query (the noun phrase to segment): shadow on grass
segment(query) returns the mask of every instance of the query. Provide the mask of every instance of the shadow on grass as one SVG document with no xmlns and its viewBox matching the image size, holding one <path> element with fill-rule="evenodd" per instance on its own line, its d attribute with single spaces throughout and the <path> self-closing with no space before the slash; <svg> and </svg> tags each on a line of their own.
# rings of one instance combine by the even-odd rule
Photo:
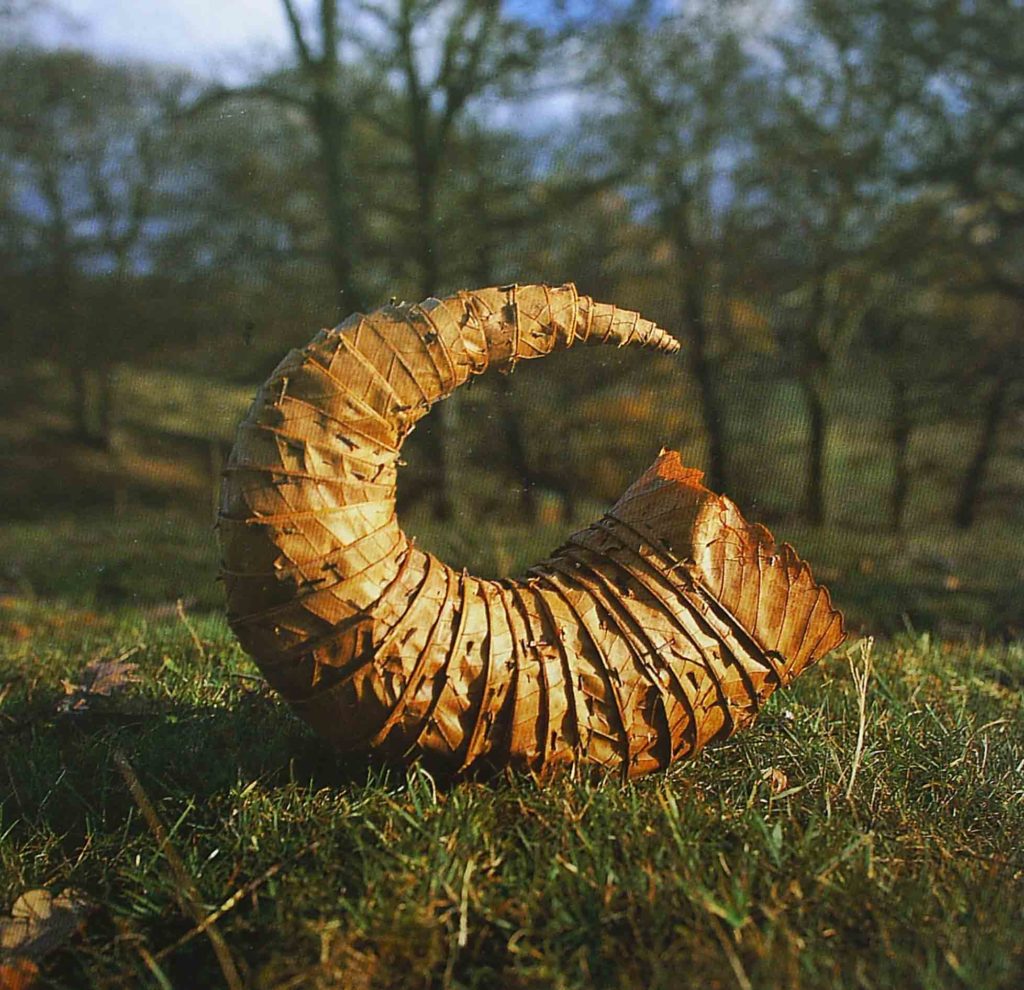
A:
<svg viewBox="0 0 1024 990">
<path fill-rule="evenodd" d="M 881 577 L 868 573 L 846 575 L 830 584 L 834 603 L 845 612 L 849 629 L 865 634 L 890 636 L 901 633 L 930 631 L 951 640 L 974 639 L 982 635 L 986 640 L 1005 641 L 1024 636 L 1024 600 L 1014 586 L 984 587 L 960 584 L 943 578 L 921 577 L 915 579 Z"/>
<path fill-rule="evenodd" d="M 5 819 L 16 810 L 15 830 L 48 831 L 60 836 L 69 855 L 82 845 L 94 820 L 125 816 L 132 802 L 113 761 L 114 752 L 123 752 L 155 802 L 177 799 L 192 803 L 200 810 L 235 790 L 257 780 L 262 788 L 299 787 L 313 791 L 379 783 L 385 776 L 400 785 L 400 772 L 357 755 L 337 754 L 316 738 L 282 703 L 260 690 L 245 694 L 231 707 L 189 706 L 178 703 L 125 710 L 100 698 L 91 711 L 51 714 L 29 711 L 15 712 L 0 734 L 10 798 Z"/>
<path fill-rule="evenodd" d="M 312 839 L 332 834 L 309 812 L 320 803 L 336 812 L 345 795 L 360 795 L 367 787 L 401 787 L 405 775 L 370 763 L 365 757 L 341 757 L 316 739 L 285 706 L 261 691 L 246 692 L 230 707 L 147 703 L 132 710 L 103 698 L 89 712 L 53 714 L 31 706 L 15 713 L 0 734 L 0 827 L 8 853 L 0 856 L 0 903 L 9 904 L 26 889 L 76 887 L 94 907 L 83 936 L 44 960 L 48 986 L 91 986 L 97 974 L 124 974 L 130 986 L 149 978 L 132 944 L 141 941 L 154 953 L 187 937 L 195 922 L 178 876 L 117 766 L 116 754 L 123 753 L 168 833 L 170 844 L 201 892 L 200 915 L 209 913 L 239 886 L 234 875 L 258 876 L 269 862 L 301 866 Z M 191 985 L 197 971 L 219 980 L 210 942 L 199 935 L 160 964 L 173 985 Z M 247 944 L 246 929 L 265 928 L 264 910 L 254 897 L 232 913 L 241 928 L 233 940 L 236 956 L 253 960 L 268 952 L 266 944 Z"/>
</svg>

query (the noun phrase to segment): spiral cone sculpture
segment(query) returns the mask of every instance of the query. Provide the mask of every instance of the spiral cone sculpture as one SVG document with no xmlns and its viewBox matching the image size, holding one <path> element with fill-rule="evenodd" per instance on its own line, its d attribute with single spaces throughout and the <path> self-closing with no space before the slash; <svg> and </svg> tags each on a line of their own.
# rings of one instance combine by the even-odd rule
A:
<svg viewBox="0 0 1024 990">
<path fill-rule="evenodd" d="M 569 286 L 501 286 L 357 314 L 286 356 L 259 392 L 239 431 L 223 484 L 219 528 L 231 626 L 274 688 L 327 740 L 341 749 L 372 751 L 391 761 L 421 758 L 451 772 L 520 768 L 545 773 L 576 764 L 615 769 L 630 777 L 661 769 L 752 722 L 765 698 L 843 641 L 843 618 L 790 546 L 777 546 L 764 526 L 748 524 L 732 501 L 701 486 L 701 472 L 683 467 L 677 453 L 664 451 L 603 518 L 577 534 L 520 580 L 485 580 L 457 571 L 410 543 L 395 515 L 396 470 L 402 442 L 430 406 L 476 375 L 582 343 L 635 344 L 671 353 L 680 347 L 666 332 L 632 312 L 595 302 Z"/>
</svg>

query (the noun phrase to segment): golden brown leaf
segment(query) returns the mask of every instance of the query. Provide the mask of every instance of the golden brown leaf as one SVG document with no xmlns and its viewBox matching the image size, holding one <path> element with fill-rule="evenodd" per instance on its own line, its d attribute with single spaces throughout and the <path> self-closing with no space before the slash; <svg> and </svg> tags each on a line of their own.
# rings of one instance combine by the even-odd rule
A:
<svg viewBox="0 0 1024 990">
<path fill-rule="evenodd" d="M 666 450 L 601 520 L 579 532 L 519 581 L 486 581 L 453 570 L 409 542 L 395 517 L 395 484 L 401 443 L 430 406 L 475 375 L 583 342 L 644 345 L 671 354 L 679 346 L 668 334 L 637 314 L 579 296 L 574 286 L 512 285 L 357 314 L 285 357 L 259 392 L 239 432 L 225 475 L 219 524 L 231 625 L 271 682 L 322 735 L 340 748 L 373 750 L 392 760 L 423 757 L 451 771 L 513 766 L 543 772 L 578 763 L 639 775 L 668 765 L 752 722 L 766 697 L 842 641 L 842 618 L 791 546 L 777 546 L 766 528 L 747 523 L 732 502 L 703 488 L 700 474 Z"/>
<path fill-rule="evenodd" d="M 787 774 L 779 768 L 775 767 L 768 767 L 762 772 L 761 777 L 767 784 L 773 795 L 778 795 L 785 791 L 789 785 L 789 780 Z"/>
</svg>

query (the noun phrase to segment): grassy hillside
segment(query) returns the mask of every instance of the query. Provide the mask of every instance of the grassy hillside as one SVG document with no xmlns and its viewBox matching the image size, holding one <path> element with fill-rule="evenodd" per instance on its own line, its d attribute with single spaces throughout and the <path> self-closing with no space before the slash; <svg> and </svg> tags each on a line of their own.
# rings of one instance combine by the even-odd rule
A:
<svg viewBox="0 0 1024 990">
<path fill-rule="evenodd" d="M 878 381 L 849 377 L 835 393 L 828 479 L 831 522 L 819 530 L 800 523 L 799 512 L 806 442 L 800 396 L 785 382 L 754 387 L 749 378 L 725 383 L 731 437 L 732 495 L 750 518 L 767 521 L 780 539 L 791 540 L 831 586 L 856 629 L 889 633 L 909 628 L 949 635 L 1017 635 L 1024 627 L 1024 460 L 1011 437 L 1003 437 L 993 464 L 979 523 L 966 532 L 949 523 L 958 480 L 969 458 L 976 428 L 968 419 L 919 428 L 911 444 L 913 480 L 904 532 L 890 533 L 886 511 L 892 468 L 885 428 L 886 391 Z M 9 518 L 0 529 L 0 586 L 13 593 L 104 607 L 126 604 L 160 607 L 183 597 L 194 609 L 221 609 L 213 518 L 220 468 L 253 389 L 169 371 L 122 369 L 116 380 L 118 422 L 112 450 L 104 452 L 69 443 L 66 385 L 43 365 L 18 416 L 0 421 L 0 498 Z M 608 504 L 581 490 L 577 519 L 561 518 L 558 498 L 541 492 L 542 523 L 533 525 L 520 519 L 514 481 L 501 467 L 499 403 L 486 382 L 457 396 L 453 499 L 458 515 L 455 525 L 437 525 L 420 506 L 402 517 L 409 532 L 451 562 L 494 577 L 515 574 L 557 545 L 565 535 L 599 515 Z M 650 463 L 661 444 L 675 445 L 694 464 L 703 458 L 691 385 L 679 366 L 671 393 L 640 421 L 583 426 L 571 435 L 580 443 L 561 452 L 583 479 L 601 471 L 607 491 L 616 492 Z M 604 397 L 590 397 L 587 417 L 636 407 L 640 381 L 626 376 Z M 521 404 L 543 408 L 545 382 L 528 367 L 514 376 Z M 530 426 L 547 431 L 536 443 L 544 451 L 573 410 L 560 409 L 555 417 L 532 417 Z M 416 459 L 412 451 L 401 483 L 415 483 Z M 610 444 L 616 455 L 608 461 L 601 453 Z"/>
<path fill-rule="evenodd" d="M 79 889 L 91 904 L 83 929 L 41 963 L 49 986 L 221 986 L 226 965 L 253 987 L 945 987 L 1014 988 L 1024 980 L 1024 710 L 1024 653 L 1020 646 L 953 646 L 924 635 L 877 645 L 865 692 L 864 745 L 858 757 L 859 701 L 847 661 L 862 665 L 857 642 L 772 699 L 754 730 L 670 773 L 624 786 L 615 780 L 563 780 L 543 789 L 527 778 L 441 789 L 422 771 L 404 777 L 330 757 L 264 687 L 218 617 L 44 607 L 3 599 L 0 822 L 0 903 L 8 905 L 27 888 Z M 119 658 L 138 667 L 107 697 L 67 691 L 88 681 L 87 662 Z M 143 808 L 148 803 L 166 830 L 166 844 Z"/>
</svg>

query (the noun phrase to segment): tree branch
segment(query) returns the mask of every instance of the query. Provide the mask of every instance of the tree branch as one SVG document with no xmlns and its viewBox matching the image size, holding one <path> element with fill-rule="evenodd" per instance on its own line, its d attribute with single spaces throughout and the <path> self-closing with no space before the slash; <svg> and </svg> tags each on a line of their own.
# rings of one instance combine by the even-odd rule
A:
<svg viewBox="0 0 1024 990">
<path fill-rule="evenodd" d="M 265 98 L 280 104 L 305 110 L 309 110 L 309 101 L 296 95 L 287 93 L 265 84 L 254 84 L 249 86 L 235 87 L 217 86 L 206 92 L 191 104 L 185 107 L 176 114 L 177 118 L 186 119 L 204 112 L 217 104 L 236 98 Z"/>
<path fill-rule="evenodd" d="M 338 17 L 337 0 L 321 0 L 320 12 L 322 44 L 322 52 L 321 61 L 328 70 L 333 70 L 338 65 Z"/>
<path fill-rule="evenodd" d="M 302 65 L 307 70 L 313 68 L 316 63 L 303 33 L 301 22 L 294 4 L 294 0 L 282 0 L 283 5 L 295 45 Z"/>
</svg>

